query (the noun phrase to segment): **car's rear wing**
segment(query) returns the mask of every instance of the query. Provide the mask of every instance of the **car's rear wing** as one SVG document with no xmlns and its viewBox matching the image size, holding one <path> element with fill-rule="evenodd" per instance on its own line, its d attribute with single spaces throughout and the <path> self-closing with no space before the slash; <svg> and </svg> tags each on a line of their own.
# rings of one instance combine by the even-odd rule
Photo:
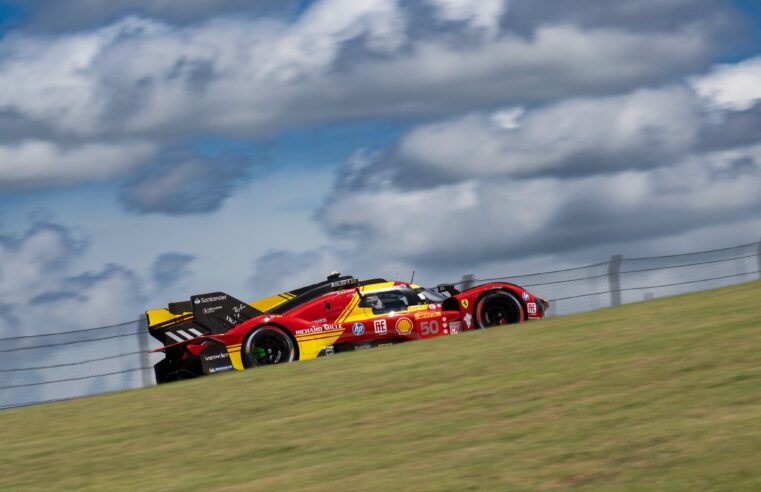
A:
<svg viewBox="0 0 761 492">
<path fill-rule="evenodd" d="M 167 309 L 151 310 L 146 312 L 148 318 L 149 332 L 153 337 L 162 342 L 165 346 L 188 341 L 198 337 L 213 334 L 221 334 L 247 320 L 263 314 L 261 311 L 223 292 L 215 292 L 192 296 L 189 301 L 169 303 Z"/>
</svg>

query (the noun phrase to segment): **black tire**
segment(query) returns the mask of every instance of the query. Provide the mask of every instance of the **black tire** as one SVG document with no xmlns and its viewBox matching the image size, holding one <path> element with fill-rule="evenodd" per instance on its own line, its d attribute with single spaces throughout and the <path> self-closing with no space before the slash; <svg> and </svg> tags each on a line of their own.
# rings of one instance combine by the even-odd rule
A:
<svg viewBox="0 0 761 492">
<path fill-rule="evenodd" d="M 494 326 L 519 323 L 525 319 L 523 306 L 516 298 L 506 292 L 497 290 L 489 292 L 480 299 L 474 311 L 476 328 L 482 329 Z"/>
<path fill-rule="evenodd" d="M 274 326 L 262 326 L 249 333 L 243 343 L 242 357 L 244 366 L 248 368 L 292 362 L 295 358 L 296 351 L 294 343 L 288 334 L 281 328 Z"/>
</svg>

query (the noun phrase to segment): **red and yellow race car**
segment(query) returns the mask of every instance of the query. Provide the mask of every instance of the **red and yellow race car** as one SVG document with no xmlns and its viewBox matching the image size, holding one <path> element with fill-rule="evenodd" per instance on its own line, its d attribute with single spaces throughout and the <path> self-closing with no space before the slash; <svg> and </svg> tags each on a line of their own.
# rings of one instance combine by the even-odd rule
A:
<svg viewBox="0 0 761 492">
<path fill-rule="evenodd" d="M 453 335 L 466 331 L 542 318 L 549 306 L 548 302 L 515 285 L 507 283 L 489 283 L 460 292 L 451 285 L 442 285 L 433 290 L 410 283 L 376 279 L 360 281 L 353 277 L 333 274 L 325 281 L 247 304 L 221 292 L 192 296 L 190 301 L 170 303 L 167 308 L 147 311 L 149 333 L 165 346 L 154 351 L 163 351 L 166 357 L 155 365 L 156 383 L 161 383 L 229 370 L 236 370 L 315 358 L 340 352 L 439 336 Z"/>
</svg>

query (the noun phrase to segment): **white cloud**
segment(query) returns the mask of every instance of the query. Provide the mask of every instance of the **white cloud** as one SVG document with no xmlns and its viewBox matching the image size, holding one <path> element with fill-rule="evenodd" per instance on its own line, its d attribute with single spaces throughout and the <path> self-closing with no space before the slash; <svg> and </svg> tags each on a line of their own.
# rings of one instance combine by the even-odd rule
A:
<svg viewBox="0 0 761 492">
<path fill-rule="evenodd" d="M 475 176 L 527 176 L 552 172 L 556 175 L 614 172 L 623 169 L 667 165 L 670 158 L 678 157 L 690 150 L 696 141 L 700 120 L 692 93 L 680 86 L 662 89 L 638 91 L 624 96 L 575 99 L 526 112 L 519 110 L 474 114 L 449 121 L 421 126 L 408 133 L 400 143 L 399 156 L 406 164 L 407 173 L 426 173 L 451 179 L 463 179 Z"/>
<path fill-rule="evenodd" d="M 607 243 L 652 237 L 745 219 L 754 216 L 761 206 L 761 162 L 758 146 L 731 153 L 718 153 L 684 161 L 672 167 L 569 179 L 539 178 L 517 181 L 505 178 L 471 181 L 421 190 L 367 189 L 344 193 L 324 207 L 323 221 L 334 234 L 354 234 L 361 248 L 389 258 L 416 261 L 477 263 L 506 257 L 565 251 Z M 752 160 L 747 166 L 729 173 L 716 173 L 737 160 L 738 155 Z"/>
<path fill-rule="evenodd" d="M 500 18 L 507 8 L 507 0 L 428 0 L 428 2 L 434 5 L 437 9 L 437 15 L 444 20 L 455 21 L 467 21 L 472 27 L 482 29 L 490 36 L 498 34 Z"/>
<path fill-rule="evenodd" d="M 12 144 L 0 145 L 0 188 L 20 188 L 50 184 L 62 185 L 80 182 L 110 179 L 136 167 L 153 154 L 156 146 L 146 142 L 133 141 L 116 144 L 100 143 L 92 143 L 68 147 L 51 142 L 36 140 L 27 140 Z"/>
<path fill-rule="evenodd" d="M 159 147 L 173 146 L 201 134 L 248 136 L 270 135 L 286 128 L 359 118 L 449 114 L 473 107 L 508 106 L 589 93 L 613 92 L 670 77 L 699 66 L 710 47 L 707 37 L 694 29 L 640 34 L 618 29 L 584 29 L 570 25 L 545 25 L 528 38 L 508 33 L 457 46 L 434 30 L 417 36 L 406 8 L 393 1 L 322 0 L 312 4 L 296 21 L 274 18 L 216 18 L 194 25 L 177 26 L 133 16 L 100 28 L 82 32 L 42 35 L 24 31 L 11 32 L 0 41 L 0 122 L 27 134 L 0 149 L 4 156 L 0 169 L 10 170 L 0 183 L 30 187 L 112 178 L 140 163 Z M 446 2 L 438 3 L 440 15 L 486 28 L 504 7 L 501 2 Z M 115 144 L 115 140 L 130 141 L 127 145 Z"/>
<path fill-rule="evenodd" d="M 271 133 L 288 126 L 344 119 L 387 115 L 442 113 L 473 105 L 499 104 L 556 98 L 571 94 L 614 90 L 670 76 L 698 66 L 709 48 L 707 39 L 694 30 L 644 35 L 613 29 L 583 30 L 575 26 L 543 26 L 529 39 L 509 34 L 466 46 L 456 46 L 433 35 L 410 41 L 405 11 L 393 2 L 374 1 L 324 0 L 315 4 L 293 24 L 275 20 L 217 19 L 193 26 L 175 27 L 147 19 L 129 18 L 107 27 L 83 33 L 39 37 L 17 32 L 0 41 L 0 106 L 38 124 L 50 127 L 58 134 L 91 137 L 130 133 L 141 138 L 191 135 L 201 131 L 222 131 L 251 135 Z M 376 56 L 356 56 L 357 51 L 372 53 Z"/>
<path fill-rule="evenodd" d="M 525 108 L 520 107 L 498 110 L 492 113 L 491 120 L 499 127 L 505 130 L 513 130 L 519 127 L 521 123 L 520 120 L 526 112 Z"/>
<path fill-rule="evenodd" d="M 4 304 L 20 302 L 25 302 L 49 287 L 46 277 L 53 272 L 60 272 L 56 267 L 81 251 L 81 243 L 72 236 L 71 232 L 58 227 L 47 224 L 41 224 L 31 229 L 23 236 L 19 238 L 0 237 L 0 298 Z"/>
<path fill-rule="evenodd" d="M 706 101 L 711 107 L 739 111 L 748 110 L 761 101 L 761 57 L 755 57 L 736 64 L 727 64 L 716 67 L 708 75 L 697 77 L 692 80 L 693 87 Z"/>
<path fill-rule="evenodd" d="M 148 306 L 147 293 L 153 292 L 164 296 L 169 285 L 164 275 L 147 282 L 135 270 L 113 263 L 97 266 L 85 272 L 75 270 L 76 261 L 85 253 L 89 244 L 78 231 L 51 222 L 38 222 L 31 225 L 22 235 L 0 237 L 0 337 L 14 336 L 80 329 L 131 321 L 138 319 Z M 181 260 L 180 270 L 174 273 L 181 276 L 187 274 L 187 264 L 193 257 L 174 253 L 161 255 L 156 261 Z"/>
</svg>

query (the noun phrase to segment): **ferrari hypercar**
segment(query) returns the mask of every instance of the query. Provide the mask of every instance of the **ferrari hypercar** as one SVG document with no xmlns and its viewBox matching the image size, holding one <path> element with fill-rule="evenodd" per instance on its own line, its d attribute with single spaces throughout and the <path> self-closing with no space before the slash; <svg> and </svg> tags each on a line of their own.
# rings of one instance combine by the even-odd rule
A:
<svg viewBox="0 0 761 492">
<path fill-rule="evenodd" d="M 460 291 L 452 285 L 441 285 L 432 290 L 412 283 L 377 279 L 361 281 L 351 276 L 332 274 L 325 281 L 249 303 L 243 302 L 221 291 L 191 296 L 189 301 L 170 303 L 166 308 L 147 311 L 149 333 L 164 345 L 153 352 L 164 352 L 166 357 L 154 366 L 157 384 L 230 370 L 239 370 L 314 358 L 347 351 L 434 337 L 454 335 L 462 332 L 542 318 L 549 306 L 548 302 L 516 285 L 508 283 L 491 283 Z"/>
</svg>

